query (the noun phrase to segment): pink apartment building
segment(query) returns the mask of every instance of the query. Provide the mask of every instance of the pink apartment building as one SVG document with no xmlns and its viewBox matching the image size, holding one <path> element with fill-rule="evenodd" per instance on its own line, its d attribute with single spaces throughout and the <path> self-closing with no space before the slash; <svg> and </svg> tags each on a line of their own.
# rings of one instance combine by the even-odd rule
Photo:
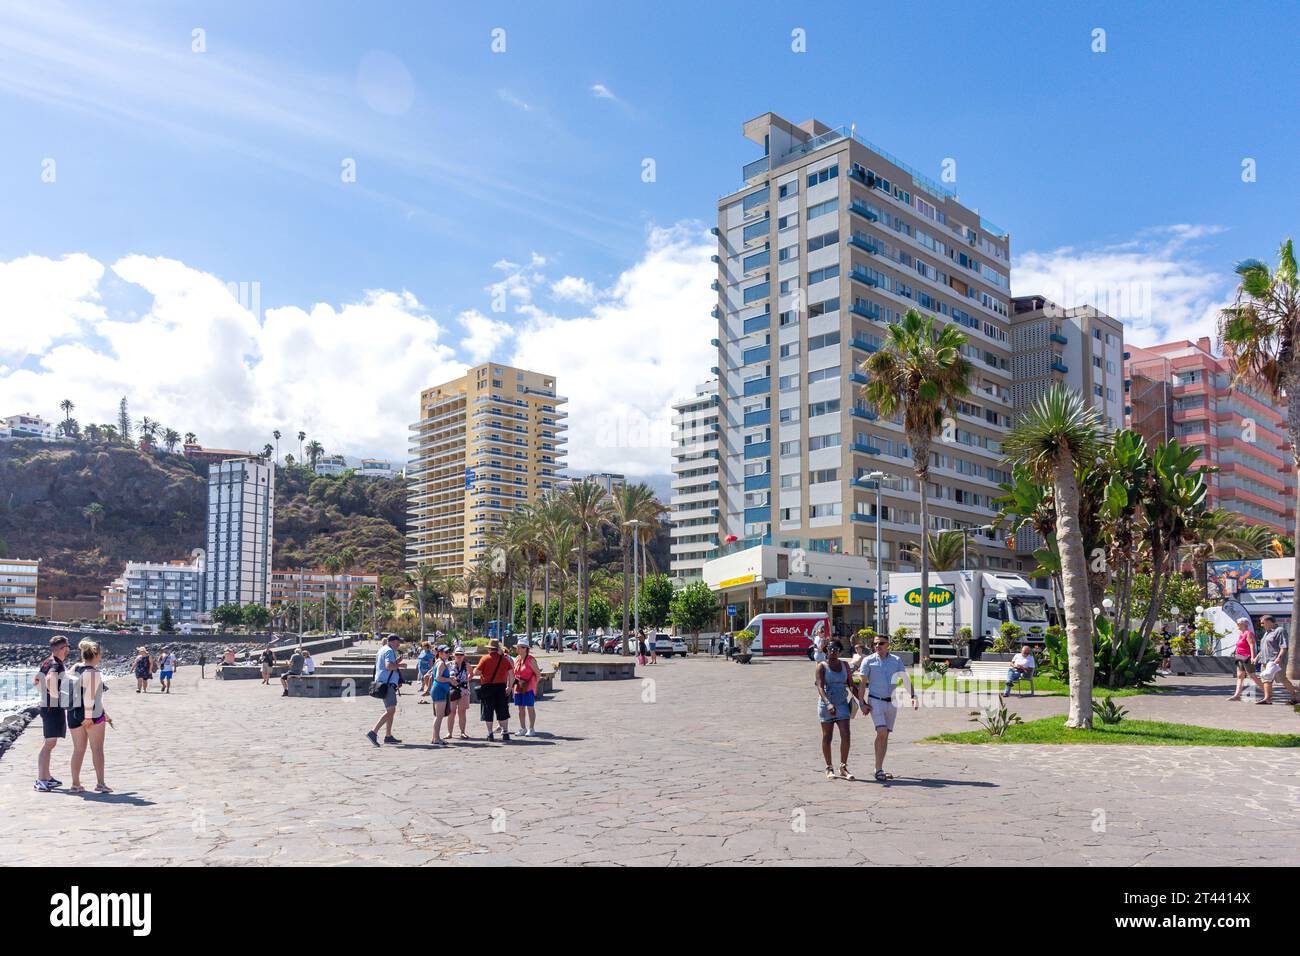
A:
<svg viewBox="0 0 1300 956">
<path fill-rule="evenodd" d="M 1211 479 L 1211 506 L 1228 510 L 1246 520 L 1288 535 L 1293 532 L 1296 477 L 1285 429 L 1286 399 L 1274 400 L 1267 387 L 1233 383 L 1230 364 L 1212 353 L 1210 340 L 1204 336 L 1196 342 L 1178 341 L 1146 348 L 1131 346 L 1125 350 L 1125 420 L 1128 427 L 1143 434 L 1149 442 L 1163 442 L 1175 437 L 1182 445 L 1199 445 L 1204 452 L 1198 463 L 1218 467 Z"/>
</svg>

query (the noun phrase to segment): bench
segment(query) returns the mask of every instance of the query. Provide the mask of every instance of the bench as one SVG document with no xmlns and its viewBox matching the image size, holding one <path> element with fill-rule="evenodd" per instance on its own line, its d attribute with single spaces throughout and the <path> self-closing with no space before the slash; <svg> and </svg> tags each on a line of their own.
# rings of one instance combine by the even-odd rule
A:
<svg viewBox="0 0 1300 956">
<path fill-rule="evenodd" d="M 1010 662 L 1000 661 L 971 661 L 968 666 L 972 676 L 975 680 L 994 682 L 1000 687 L 1005 688 L 1007 674 L 1010 668 Z M 1019 677 L 1011 682 L 1023 697 L 1023 689 L 1019 686 L 1027 681 L 1029 685 L 1030 696 L 1034 696 L 1034 672 L 1030 672 L 1029 676 Z"/>
</svg>

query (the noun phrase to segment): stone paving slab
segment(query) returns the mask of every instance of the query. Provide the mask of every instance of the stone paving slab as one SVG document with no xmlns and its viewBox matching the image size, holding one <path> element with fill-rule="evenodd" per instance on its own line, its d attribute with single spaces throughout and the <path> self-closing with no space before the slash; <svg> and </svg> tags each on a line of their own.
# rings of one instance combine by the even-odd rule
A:
<svg viewBox="0 0 1300 956">
<path fill-rule="evenodd" d="M 108 798 L 32 791 L 38 736 L 29 730 L 0 762 L 0 862 L 37 865 L 51 840 L 91 863 L 162 865 L 491 865 L 559 863 L 613 865 L 856 864 L 921 865 L 1247 865 L 1260 858 L 1259 833 L 1270 832 L 1270 856 L 1300 854 L 1300 750 L 1244 748 L 935 745 L 916 742 L 933 733 L 969 729 L 969 706 L 902 708 L 888 766 L 899 778 L 892 783 L 827 781 L 822 777 L 811 665 L 801 661 L 761 661 L 743 668 L 716 659 L 676 659 L 639 669 L 637 681 L 562 684 L 539 707 L 539 737 L 488 745 L 472 707 L 469 740 L 441 750 L 427 747 L 432 718 L 411 692 L 402 696 L 395 727 L 405 745 L 375 749 L 363 736 L 382 710 L 378 701 L 283 698 L 277 683 L 201 681 L 183 669 L 172 695 L 138 694 L 118 680 L 105 701 L 117 724 L 108 734 L 108 782 L 119 791 Z M 1300 732 L 1300 718 L 1291 709 L 1225 702 L 1231 682 L 1214 678 L 1178 678 L 1167 695 L 1125 698 L 1132 716 L 1256 730 Z M 1012 698 L 1010 707 L 1027 719 L 1065 712 L 1064 698 Z M 861 777 L 871 772 L 869 723 L 856 719 L 851 767 Z M 69 783 L 67 740 L 55 751 L 54 774 Z M 29 836 L 35 831 L 47 836 L 40 850 Z"/>
</svg>

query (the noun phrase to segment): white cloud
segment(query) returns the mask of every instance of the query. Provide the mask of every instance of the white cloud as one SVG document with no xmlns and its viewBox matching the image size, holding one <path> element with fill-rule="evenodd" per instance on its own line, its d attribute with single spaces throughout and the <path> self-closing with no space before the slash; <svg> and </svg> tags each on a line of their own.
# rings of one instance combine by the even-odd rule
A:
<svg viewBox="0 0 1300 956">
<path fill-rule="evenodd" d="M 580 277 L 566 276 L 551 285 L 551 292 L 556 298 L 585 304 L 593 302 L 597 294 L 595 288 L 591 282 Z"/>
<path fill-rule="evenodd" d="M 525 112 L 530 112 L 532 109 L 531 105 L 519 97 L 508 89 L 498 89 L 498 96 L 501 100 Z"/>
<path fill-rule="evenodd" d="M 618 101 L 618 98 L 608 87 L 601 83 L 596 83 L 591 86 L 590 91 L 592 95 L 598 98 L 607 99 L 613 101 Z"/>
<path fill-rule="evenodd" d="M 104 313 L 98 301 L 97 288 L 104 271 L 103 265 L 85 254 L 73 254 L 56 261 L 35 255 L 0 263 L 0 361 L 12 366 L 20 363 L 31 354 L 45 351 L 56 341 L 80 332 L 84 323 L 101 318 Z"/>
<path fill-rule="evenodd" d="M 295 306 L 270 309 L 262 322 L 216 277 L 170 259 L 127 256 L 111 267 L 120 280 L 146 290 L 153 302 L 140 318 L 131 318 L 128 310 L 108 308 L 93 324 L 97 338 L 57 344 L 40 356 L 37 366 L 0 377 L 0 407 L 57 415 L 57 403 L 66 396 L 76 403 L 75 415 L 84 423 L 115 420 L 118 397 L 126 396 L 135 417 L 147 415 L 180 432 L 194 430 L 207 445 L 259 450 L 275 428 L 288 435 L 303 429 L 331 450 L 357 456 L 375 454 L 406 461 L 406 426 L 417 418 L 419 390 L 463 373 L 465 366 L 440 339 L 442 330 L 410 292 L 368 291 L 359 301 L 337 306 L 321 303 L 306 309 Z M 89 305 L 98 293 L 93 288 L 81 298 Z M 282 452 L 295 445 L 281 441 Z"/>
<path fill-rule="evenodd" d="M 568 466 L 578 471 L 608 470 L 637 475 L 664 473 L 670 466 L 671 403 L 691 394 L 694 384 L 708 379 L 717 352 L 709 343 L 717 331 L 709 312 L 717 298 L 708 285 L 716 270 L 709 260 L 717 245 L 699 225 L 650 229 L 645 256 L 621 274 L 606 297 L 585 316 L 563 319 L 531 310 L 529 323 L 519 331 L 512 365 L 556 376 L 558 392 L 568 397 Z"/>
<path fill-rule="evenodd" d="M 493 319 L 476 310 L 469 310 L 459 315 L 459 321 L 469 334 L 459 342 L 470 364 L 479 364 L 489 360 L 499 347 L 507 340 L 511 333 L 511 326 L 505 321 Z"/>
<path fill-rule="evenodd" d="M 378 455 L 407 460 L 407 426 L 417 418 L 420 390 L 463 374 L 467 363 L 494 358 L 556 376 L 560 392 L 569 397 L 569 465 L 578 470 L 616 470 L 635 475 L 663 474 L 669 467 L 671 405 L 707 378 L 715 358 L 711 256 L 716 245 L 700 224 L 650 229 L 644 255 L 590 302 L 585 315 L 561 319 L 536 305 L 534 291 L 560 288 L 572 295 L 597 291 L 583 276 L 547 277 L 545 257 L 534 252 L 525 264 L 497 262 L 508 307 L 500 316 L 471 309 L 456 317 L 464 335 L 456 342 L 409 291 L 368 290 L 351 303 L 268 308 L 264 316 L 219 278 L 172 259 L 129 255 L 112 264 L 109 282 L 103 265 L 86 256 L 0 263 L 0 275 L 7 278 L 5 302 L 27 303 L 61 334 L 36 340 L 27 367 L 0 372 L 0 415 L 29 410 L 55 420 L 60 399 L 70 398 L 81 423 L 114 421 L 119 397 L 126 396 L 135 418 L 147 415 L 210 446 L 258 450 L 280 429 L 282 452 L 296 451 L 295 433 L 301 428 L 331 451 L 353 456 Z"/>
<path fill-rule="evenodd" d="M 1220 226 L 1179 224 L 1148 230 L 1132 241 L 1087 249 L 1064 247 L 1044 252 L 1031 251 L 1018 256 L 1012 271 L 1012 286 L 1016 295 L 1042 294 L 1062 307 L 1090 304 L 1125 323 L 1125 341 L 1140 346 L 1204 336 L 1214 339 L 1218 309 L 1230 303 L 1236 282 L 1230 271 L 1210 269 L 1195 257 L 1195 241 L 1223 232 Z"/>
</svg>

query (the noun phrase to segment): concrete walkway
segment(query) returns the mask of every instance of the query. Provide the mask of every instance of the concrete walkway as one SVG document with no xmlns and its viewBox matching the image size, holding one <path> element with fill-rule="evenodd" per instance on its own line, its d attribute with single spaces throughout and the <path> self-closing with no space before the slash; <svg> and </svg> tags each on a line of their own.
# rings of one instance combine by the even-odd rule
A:
<svg viewBox="0 0 1300 956">
<path fill-rule="evenodd" d="M 894 783 L 827 781 L 822 777 L 811 664 L 762 660 L 746 667 L 708 658 L 667 661 L 637 670 L 646 680 L 563 685 L 539 706 L 539 737 L 488 745 L 472 708 L 469 740 L 441 750 L 428 747 L 432 715 L 410 692 L 402 696 L 395 729 L 405 744 L 376 750 L 363 736 L 382 709 L 374 699 L 282 699 L 278 683 L 199 681 L 196 667 L 181 669 L 172 696 L 138 695 L 120 680 L 105 700 L 117 726 L 108 735 L 108 782 L 119 792 L 106 798 L 32 791 L 39 723 L 0 762 L 0 859 L 9 864 L 38 865 L 51 844 L 77 853 L 77 860 L 106 864 L 711 864 L 762 863 L 1241 865 L 1300 853 L 1300 750 L 1240 748 L 934 745 L 915 742 L 931 733 L 969 729 L 969 705 L 902 710 L 888 764 Z M 1300 732 L 1300 718 L 1289 708 L 1225 702 L 1231 686 L 1224 680 L 1183 678 L 1172 696 L 1123 698 L 1132 716 L 1223 727 Z M 867 778 L 872 768 L 867 721 L 855 720 L 851 770 Z M 1012 698 L 1011 707 L 1026 719 L 1065 712 L 1064 698 Z M 69 740 L 55 751 L 54 774 L 68 783 Z M 88 760 L 82 783 L 95 782 Z"/>
</svg>

